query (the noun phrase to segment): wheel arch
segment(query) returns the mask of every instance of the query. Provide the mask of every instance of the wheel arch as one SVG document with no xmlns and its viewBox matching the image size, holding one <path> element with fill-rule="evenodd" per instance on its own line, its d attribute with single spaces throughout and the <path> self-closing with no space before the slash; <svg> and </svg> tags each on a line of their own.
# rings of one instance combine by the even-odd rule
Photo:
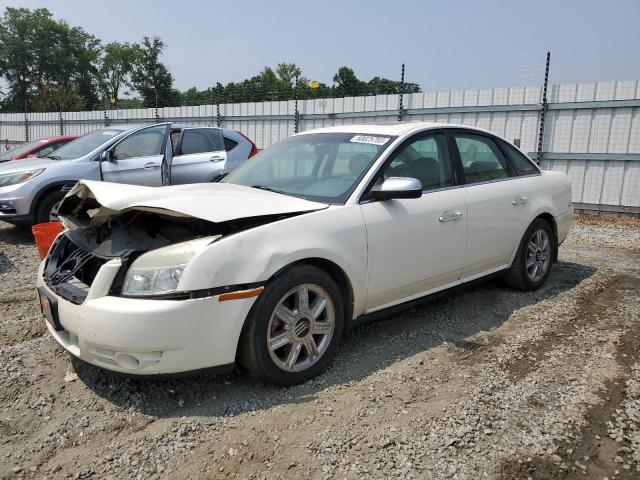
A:
<svg viewBox="0 0 640 480">
<path fill-rule="evenodd" d="M 269 279 L 270 280 L 284 273 L 295 266 L 304 264 L 313 266 L 327 273 L 336 283 L 340 291 L 344 295 L 343 299 L 343 303 L 345 323 L 345 333 L 348 333 L 353 320 L 354 300 L 354 290 L 350 279 L 344 269 L 334 262 L 325 258 L 317 257 L 310 257 L 297 260 L 283 267 L 273 274 Z"/>
<path fill-rule="evenodd" d="M 550 226 L 552 230 L 554 238 L 554 242 L 552 244 L 552 261 L 555 262 L 557 261 L 558 251 L 558 244 L 557 240 L 558 236 L 557 225 L 555 218 L 550 212 L 544 212 L 537 215 L 529 224 L 530 226 L 536 219 L 541 219 L 547 222 Z"/>
<path fill-rule="evenodd" d="M 47 195 L 52 192 L 59 191 L 65 194 L 67 190 L 65 188 L 66 185 L 70 185 L 71 187 L 79 181 L 77 180 L 62 180 L 56 181 L 46 185 L 35 194 L 30 207 L 29 215 L 34 222 L 35 220 L 36 211 L 42 199 Z"/>
</svg>

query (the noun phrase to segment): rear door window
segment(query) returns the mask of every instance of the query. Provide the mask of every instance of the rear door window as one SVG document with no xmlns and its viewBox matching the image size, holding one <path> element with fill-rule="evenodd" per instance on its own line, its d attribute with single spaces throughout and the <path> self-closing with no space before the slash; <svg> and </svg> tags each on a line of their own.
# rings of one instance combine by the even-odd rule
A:
<svg viewBox="0 0 640 480">
<path fill-rule="evenodd" d="M 502 145 L 506 151 L 517 171 L 518 175 L 530 175 L 539 173 L 538 168 L 534 165 L 532 161 L 521 152 L 508 143 L 503 141 Z"/>
<path fill-rule="evenodd" d="M 184 155 L 211 152 L 225 150 L 224 145 L 220 129 L 204 128 L 202 129 L 187 129 L 183 131 L 180 149 L 180 154 Z"/>
<path fill-rule="evenodd" d="M 233 150 L 238 144 L 238 142 L 234 140 L 227 137 L 224 137 L 224 142 L 225 150 L 228 151 Z"/>
<path fill-rule="evenodd" d="M 453 136 L 458 149 L 463 169 L 465 180 L 467 184 L 474 183 L 479 183 L 506 178 L 510 176 L 507 160 L 503 155 L 497 145 L 491 138 L 481 135 L 457 132 Z"/>
</svg>

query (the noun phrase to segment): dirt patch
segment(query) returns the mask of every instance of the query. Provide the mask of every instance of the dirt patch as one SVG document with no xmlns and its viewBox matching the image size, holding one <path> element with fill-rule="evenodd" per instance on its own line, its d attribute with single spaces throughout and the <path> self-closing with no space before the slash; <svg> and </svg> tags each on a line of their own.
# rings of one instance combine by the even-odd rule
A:
<svg viewBox="0 0 640 480">
<path fill-rule="evenodd" d="M 555 458 L 543 457 L 510 460 L 504 463 L 500 470 L 501 477 L 506 480 L 512 480 L 526 478 L 559 480 L 584 479 L 600 480 L 606 478 L 627 479 L 631 480 L 640 478 L 640 462 L 634 462 L 624 455 L 632 451 L 629 439 L 622 435 L 615 435 L 610 427 L 615 421 L 628 394 L 627 381 L 631 378 L 633 366 L 640 361 L 640 330 L 632 328 L 625 331 L 617 343 L 615 351 L 615 359 L 622 373 L 614 379 L 605 381 L 604 388 L 598 393 L 603 400 L 588 410 L 584 418 L 587 427 L 581 431 L 574 433 L 575 441 L 561 443 Z M 581 307 L 597 315 L 588 305 L 604 306 L 612 300 L 607 296 L 606 303 L 602 301 L 602 292 L 589 301 L 581 302 Z M 620 289 L 637 289 L 638 279 L 617 278 L 612 282 Z"/>
<path fill-rule="evenodd" d="M 629 291 L 640 291 L 640 278 L 623 275 L 617 275 L 607 279 L 606 283 L 599 285 L 596 291 L 581 295 L 577 302 L 574 316 L 567 318 L 543 338 L 530 344 L 525 344 L 515 356 L 513 361 L 505 366 L 511 381 L 518 381 L 536 369 L 539 362 L 544 361 L 546 353 L 554 349 L 559 345 L 571 342 L 575 332 L 589 324 L 619 303 L 622 296 Z M 611 327 L 618 326 L 615 320 Z"/>
</svg>

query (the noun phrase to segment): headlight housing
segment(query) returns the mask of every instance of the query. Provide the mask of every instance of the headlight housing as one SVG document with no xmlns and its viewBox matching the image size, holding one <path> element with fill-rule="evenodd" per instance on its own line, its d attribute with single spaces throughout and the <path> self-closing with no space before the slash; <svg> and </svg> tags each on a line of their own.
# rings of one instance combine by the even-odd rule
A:
<svg viewBox="0 0 640 480">
<path fill-rule="evenodd" d="M 122 290 L 122 296 L 140 297 L 161 295 L 178 291 L 178 285 L 187 264 L 202 248 L 214 241 L 221 236 L 215 236 L 188 241 L 154 250 L 142 255 L 133 262 L 126 275 Z"/>
<path fill-rule="evenodd" d="M 180 278 L 184 270 L 185 265 L 178 265 L 161 268 L 146 268 L 130 269 L 126 277 L 123 289 L 123 294 L 127 296 L 139 296 L 165 294 L 175 292 L 177 289 Z"/>
<path fill-rule="evenodd" d="M 6 174 L 0 175 L 0 187 L 8 186 L 16 184 L 23 183 L 33 178 L 42 173 L 46 169 L 38 169 L 36 170 L 25 171 Z"/>
</svg>

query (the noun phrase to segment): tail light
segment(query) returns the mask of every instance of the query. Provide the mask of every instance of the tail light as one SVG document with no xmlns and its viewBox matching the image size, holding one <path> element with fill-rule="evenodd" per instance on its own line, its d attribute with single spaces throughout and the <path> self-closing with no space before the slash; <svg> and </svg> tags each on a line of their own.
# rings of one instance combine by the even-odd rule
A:
<svg viewBox="0 0 640 480">
<path fill-rule="evenodd" d="M 236 132 L 238 133 L 244 138 L 251 143 L 251 150 L 249 154 L 248 158 L 250 158 L 258 153 L 259 150 L 258 149 L 256 144 L 248 137 L 242 133 L 240 132 Z"/>
</svg>

